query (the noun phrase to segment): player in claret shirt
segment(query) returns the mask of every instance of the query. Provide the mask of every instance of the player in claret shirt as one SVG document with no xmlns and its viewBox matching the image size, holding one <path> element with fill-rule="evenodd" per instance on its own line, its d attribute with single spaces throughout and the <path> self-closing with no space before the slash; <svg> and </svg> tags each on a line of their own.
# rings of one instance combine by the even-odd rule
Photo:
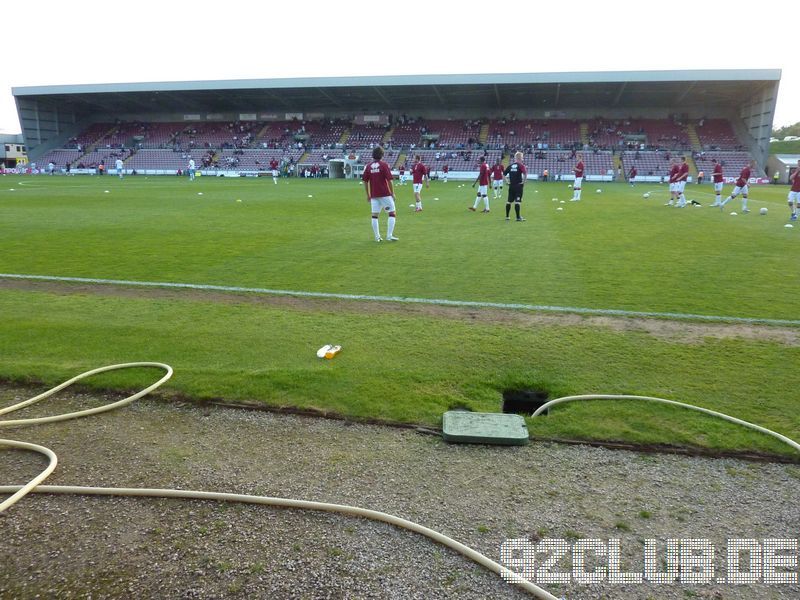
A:
<svg viewBox="0 0 800 600">
<path fill-rule="evenodd" d="M 480 158 L 479 174 L 472 186 L 474 188 L 477 183 L 479 185 L 477 194 L 473 206 L 467 208 L 472 211 L 475 212 L 479 203 L 483 198 L 484 206 L 483 214 L 490 212 L 489 206 L 488 191 L 490 169 L 486 162 L 485 156 Z"/>
<path fill-rule="evenodd" d="M 675 179 L 676 203 L 676 207 L 681 208 L 685 207 L 687 203 L 684 193 L 685 186 L 688 180 L 689 172 L 689 167 L 685 157 L 681 157 L 681 161 L 678 167 L 678 173 Z"/>
<path fill-rule="evenodd" d="M 391 241 L 399 241 L 393 234 L 396 217 L 396 210 L 392 182 L 392 174 L 389 165 L 382 159 L 385 151 L 379 146 L 372 151 L 373 161 L 366 165 L 362 177 L 367 198 L 371 205 L 372 219 L 372 227 L 376 243 L 382 241 L 379 229 L 379 216 L 382 210 L 386 209 L 388 213 L 387 232 L 386 240 Z"/>
<path fill-rule="evenodd" d="M 509 220 L 510 210 L 511 204 L 514 203 L 516 217 L 516 221 L 521 222 L 526 220 L 520 215 L 520 207 L 522 200 L 524 185 L 527 178 L 527 170 L 523 162 L 523 153 L 518 151 L 514 154 L 515 162 L 512 163 L 505 169 L 504 174 L 509 185 L 508 197 L 506 207 L 506 220 Z"/>
<path fill-rule="evenodd" d="M 735 181 L 735 186 L 730 196 L 727 197 L 720 205 L 720 210 L 722 210 L 727 203 L 741 193 L 742 195 L 742 212 L 747 213 L 751 211 L 747 208 L 748 192 L 748 181 L 751 175 L 751 168 L 755 168 L 755 161 L 751 159 L 750 166 L 746 166 L 741 170 L 739 178 Z"/>
<path fill-rule="evenodd" d="M 670 160 L 669 181 L 670 200 L 664 206 L 672 206 L 677 200 L 677 179 L 679 172 L 679 167 L 676 160 L 674 158 Z"/>
<path fill-rule="evenodd" d="M 570 201 L 580 201 L 581 195 L 582 179 L 583 179 L 585 170 L 582 153 L 577 153 L 576 157 L 578 162 L 573 169 L 575 177 L 573 185 L 573 197 Z"/>
<path fill-rule="evenodd" d="M 800 206 L 800 160 L 797 161 L 797 166 L 790 176 L 791 189 L 788 196 L 788 202 L 791 213 L 790 220 L 793 221 L 797 221 L 798 217 L 798 209 Z"/>
<path fill-rule="evenodd" d="M 412 168 L 413 186 L 413 190 L 415 198 L 415 212 L 422 212 L 421 192 L 424 180 L 428 189 L 430 186 L 430 181 L 427 168 L 421 161 L 421 155 L 414 155 L 415 164 Z"/>
<path fill-rule="evenodd" d="M 715 202 L 710 206 L 721 206 L 721 193 L 724 182 L 722 167 L 720 163 L 718 163 L 716 159 L 712 159 L 713 166 L 712 177 L 715 193 Z"/>
<path fill-rule="evenodd" d="M 502 197 L 502 193 L 504 177 L 504 169 L 500 159 L 498 158 L 491 170 L 492 178 L 492 183 L 494 198 L 497 199 Z"/>
<path fill-rule="evenodd" d="M 269 164 L 270 168 L 272 172 L 273 181 L 277 186 L 278 171 L 279 163 L 276 159 L 272 159 Z"/>
</svg>

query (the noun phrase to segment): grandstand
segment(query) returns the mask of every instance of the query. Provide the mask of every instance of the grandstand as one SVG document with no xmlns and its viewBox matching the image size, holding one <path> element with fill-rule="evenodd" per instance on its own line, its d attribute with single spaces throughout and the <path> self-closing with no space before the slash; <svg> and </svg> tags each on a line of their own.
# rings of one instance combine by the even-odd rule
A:
<svg viewBox="0 0 800 600">
<path fill-rule="evenodd" d="M 765 164 L 780 70 L 710 71 L 584 73 L 303 79 L 33 87 L 13 89 L 31 161 L 90 169 L 104 160 L 108 167 L 120 156 L 128 169 L 143 172 L 172 172 L 185 167 L 190 157 L 204 167 L 256 174 L 274 157 L 282 162 L 314 165 L 352 152 L 365 158 L 376 144 L 386 144 L 388 161 L 396 168 L 420 150 L 426 163 L 435 171 L 447 164 L 454 176 L 471 177 L 481 155 L 507 162 L 515 150 L 523 150 L 532 174 L 548 170 L 552 176 L 570 176 L 576 150 L 584 149 L 588 177 L 606 177 L 618 167 L 636 166 L 641 175 L 661 176 L 671 155 L 682 153 L 692 157 L 694 169 L 708 171 L 711 158 L 718 158 L 730 174 L 754 157 L 762 170 Z"/>
</svg>

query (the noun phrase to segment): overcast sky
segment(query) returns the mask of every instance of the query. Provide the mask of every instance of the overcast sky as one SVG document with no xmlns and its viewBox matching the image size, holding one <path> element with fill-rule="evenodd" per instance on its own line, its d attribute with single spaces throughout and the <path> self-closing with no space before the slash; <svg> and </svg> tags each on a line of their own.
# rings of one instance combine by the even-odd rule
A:
<svg viewBox="0 0 800 600">
<path fill-rule="evenodd" d="M 3 37 L 5 50 L 0 67 L 0 133 L 20 133 L 11 87 L 36 85 L 333 76 L 572 71 L 774 68 L 783 69 L 774 126 L 800 122 L 800 64 L 795 3 L 784 1 L 749 2 L 744 12 L 739 2 L 557 1 L 546 4 L 541 1 L 490 3 L 444 1 L 387 3 L 355 1 L 280 3 L 250 1 L 202 3 L 158 2 L 152 0 L 94 5 L 41 0 L 27 9 L 4 11 Z"/>
</svg>

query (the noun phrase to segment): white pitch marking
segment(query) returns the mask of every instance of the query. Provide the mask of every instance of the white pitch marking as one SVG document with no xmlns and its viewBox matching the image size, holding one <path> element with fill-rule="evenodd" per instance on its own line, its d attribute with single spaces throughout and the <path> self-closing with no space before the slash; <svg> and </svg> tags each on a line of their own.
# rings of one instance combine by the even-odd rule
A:
<svg viewBox="0 0 800 600">
<path fill-rule="evenodd" d="M 800 326 L 800 320 L 708 315 L 685 313 L 633 311 L 617 309 L 603 309 L 542 305 L 422 298 L 398 296 L 385 296 L 285 290 L 278 289 L 167 282 L 158 282 L 38 275 L 14 274 L 0 273 L 0 279 L 36 280 L 162 288 L 190 289 L 289 296 L 404 303 L 447 306 L 492 308 L 540 312 L 571 313 L 591 315 L 608 315 L 625 317 L 666 318 L 680 320 L 689 320 L 789 326 Z"/>
</svg>

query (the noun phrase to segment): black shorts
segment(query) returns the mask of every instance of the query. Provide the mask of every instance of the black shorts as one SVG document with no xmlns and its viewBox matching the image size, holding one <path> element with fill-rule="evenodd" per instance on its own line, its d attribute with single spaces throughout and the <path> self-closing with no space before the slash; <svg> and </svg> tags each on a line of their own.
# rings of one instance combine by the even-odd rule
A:
<svg viewBox="0 0 800 600">
<path fill-rule="evenodd" d="M 523 186 L 521 185 L 517 186 L 509 185 L 508 200 L 509 203 L 514 202 L 521 202 L 523 195 Z"/>
</svg>

